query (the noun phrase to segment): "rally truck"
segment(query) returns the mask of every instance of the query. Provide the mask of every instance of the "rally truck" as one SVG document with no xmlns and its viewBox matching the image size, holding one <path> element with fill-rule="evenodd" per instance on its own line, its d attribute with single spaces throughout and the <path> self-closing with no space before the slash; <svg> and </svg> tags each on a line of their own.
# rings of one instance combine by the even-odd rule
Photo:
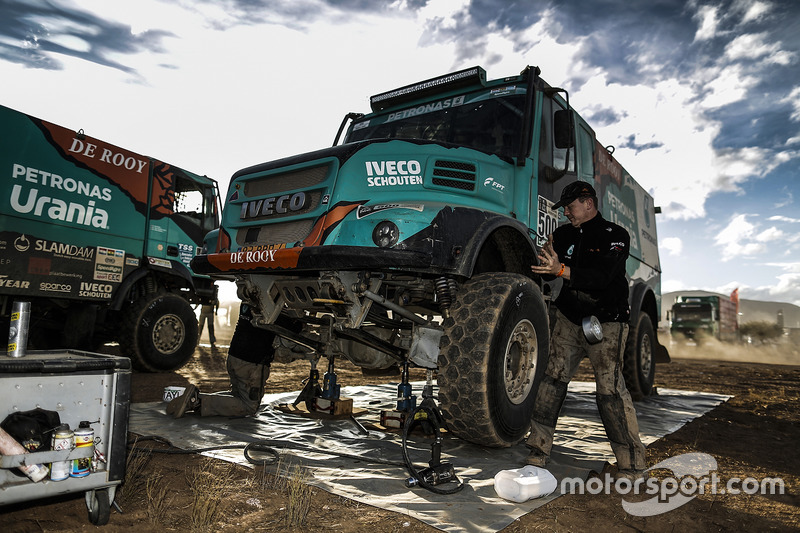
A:
<svg viewBox="0 0 800 533">
<path fill-rule="evenodd" d="M 373 371 L 410 365 L 431 370 L 438 386 L 438 404 L 450 433 L 483 446 L 504 447 L 520 442 L 528 430 L 536 391 L 547 361 L 549 346 L 549 304 L 561 286 L 532 274 L 530 267 L 551 231 L 567 220 L 552 207 L 564 187 L 578 178 L 594 184 L 603 216 L 629 230 L 632 250 L 626 267 L 630 280 L 631 325 L 624 365 L 628 389 L 639 399 L 652 393 L 656 363 L 670 359 L 654 328 L 660 314 L 660 266 L 653 199 L 596 139 L 593 129 L 570 107 L 566 91 L 546 84 L 537 67 L 527 67 L 518 75 L 488 82 L 483 68 L 474 67 L 372 96 L 370 114 L 346 114 L 331 147 L 246 168 L 232 175 L 219 231 L 206 242 L 209 253 L 196 256 L 192 263 L 196 271 L 237 281 L 239 298 L 252 311 L 252 324 L 278 334 L 279 356 L 285 347 L 303 357 L 296 344 L 330 359 L 343 356 L 363 369 Z"/>
<path fill-rule="evenodd" d="M 136 368 L 147 371 L 166 371 L 181 367 L 192 355 L 197 344 L 198 326 L 192 305 L 213 299 L 213 279 L 193 273 L 189 263 L 202 247 L 204 235 L 219 226 L 219 196 L 216 181 L 85 135 L 0 105 L 3 138 L 0 149 L 0 316 L 7 332 L 14 301 L 31 301 L 29 347 L 44 349 L 59 347 L 95 350 L 109 342 L 117 342 Z"/>
<path fill-rule="evenodd" d="M 736 302 L 724 296 L 714 295 L 678 295 L 671 309 L 671 321 L 670 334 L 677 339 L 689 339 L 700 345 L 704 339 L 712 338 L 724 342 L 735 342 L 739 340 L 738 312 Z"/>
</svg>

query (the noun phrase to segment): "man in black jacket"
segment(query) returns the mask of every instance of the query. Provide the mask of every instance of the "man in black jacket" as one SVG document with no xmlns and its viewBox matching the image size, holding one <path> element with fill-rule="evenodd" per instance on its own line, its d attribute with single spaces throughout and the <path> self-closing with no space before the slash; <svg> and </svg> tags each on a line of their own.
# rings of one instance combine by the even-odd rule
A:
<svg viewBox="0 0 800 533">
<path fill-rule="evenodd" d="M 563 207 L 570 224 L 557 228 L 539 256 L 540 264 L 530 267 L 535 274 L 564 278 L 564 283 L 554 303 L 557 308 L 548 365 L 538 391 L 534 408 L 531 433 L 526 443 L 531 450 L 526 462 L 535 466 L 545 466 L 551 450 L 556 423 L 567 392 L 567 386 L 584 356 L 589 358 L 595 372 L 597 405 L 608 437 L 617 460 L 618 476 L 636 480 L 643 476 L 646 468 L 646 453 L 638 432 L 638 423 L 630 395 L 625 386 L 622 370 L 624 349 L 629 327 L 628 285 L 625 267 L 629 252 L 630 236 L 625 229 L 604 219 L 597 209 L 598 201 L 594 188 L 588 183 L 577 181 L 566 186 L 554 208 Z M 602 326 L 602 341 L 591 343 L 583 331 L 583 319 L 594 315 Z"/>
</svg>

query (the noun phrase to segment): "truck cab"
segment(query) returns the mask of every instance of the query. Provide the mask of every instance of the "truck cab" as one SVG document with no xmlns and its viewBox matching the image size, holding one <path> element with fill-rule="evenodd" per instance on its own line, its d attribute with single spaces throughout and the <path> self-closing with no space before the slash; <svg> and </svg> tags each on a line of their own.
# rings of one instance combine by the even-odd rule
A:
<svg viewBox="0 0 800 533">
<path fill-rule="evenodd" d="M 451 432 L 465 439 L 487 446 L 510 446 L 527 433 L 535 393 L 549 353 L 548 304 L 559 287 L 532 274 L 530 268 L 550 233 L 564 220 L 552 206 L 566 185 L 578 178 L 595 184 L 602 214 L 631 232 L 632 253 L 626 268 L 630 277 L 632 314 L 626 377 L 634 398 L 651 394 L 656 362 L 669 360 L 655 333 L 660 301 L 660 274 L 653 200 L 596 140 L 593 131 L 569 105 L 567 92 L 547 85 L 537 67 L 528 67 L 519 75 L 488 82 L 483 68 L 474 67 L 372 96 L 370 114 L 348 113 L 332 147 L 242 169 L 232 177 L 218 239 L 206 244 L 213 252 L 193 259 L 194 270 L 236 281 L 241 300 L 253 310 L 253 323 L 323 358 L 345 357 L 366 370 L 412 365 L 435 371 L 441 408 Z M 279 316 L 294 322 L 298 333 L 276 325 Z"/>
</svg>

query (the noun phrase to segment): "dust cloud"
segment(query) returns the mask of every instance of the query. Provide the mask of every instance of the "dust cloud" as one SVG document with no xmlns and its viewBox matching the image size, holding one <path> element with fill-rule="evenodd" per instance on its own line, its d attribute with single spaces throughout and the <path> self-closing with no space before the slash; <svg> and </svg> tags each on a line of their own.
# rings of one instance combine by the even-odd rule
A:
<svg viewBox="0 0 800 533">
<path fill-rule="evenodd" d="M 774 343 L 757 344 L 753 343 L 735 343 L 721 342 L 713 338 L 704 338 L 698 343 L 681 339 L 673 338 L 667 333 L 662 341 L 667 348 L 672 358 L 681 359 L 718 360 L 770 364 L 800 365 L 800 344 L 790 338 L 783 338 Z"/>
</svg>

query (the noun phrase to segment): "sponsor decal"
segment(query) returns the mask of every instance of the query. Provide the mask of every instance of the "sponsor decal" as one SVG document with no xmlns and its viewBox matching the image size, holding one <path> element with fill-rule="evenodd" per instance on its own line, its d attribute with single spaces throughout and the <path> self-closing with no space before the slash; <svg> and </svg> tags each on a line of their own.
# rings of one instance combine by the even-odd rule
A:
<svg viewBox="0 0 800 533">
<path fill-rule="evenodd" d="M 14 244 L 16 250 L 20 252 L 24 252 L 28 250 L 31 244 L 29 239 L 23 234 L 15 239 Z"/>
<path fill-rule="evenodd" d="M 106 146 L 99 153 L 96 145 L 74 137 L 72 144 L 69 149 L 69 152 L 79 154 L 85 157 L 98 160 L 104 163 L 119 167 L 142 174 L 144 168 L 147 164 L 147 160 L 142 160 L 120 152 L 114 152 Z"/>
<path fill-rule="evenodd" d="M 13 288 L 28 289 L 30 286 L 30 281 L 24 280 L 19 280 L 11 278 L 5 275 L 0 274 L 0 287 L 7 288 Z"/>
<path fill-rule="evenodd" d="M 139 259 L 134 257 L 127 257 L 125 260 L 125 264 L 128 266 L 138 267 L 139 265 Z"/>
<path fill-rule="evenodd" d="M 242 251 L 230 254 L 230 264 L 237 264 L 257 262 L 270 262 L 274 261 L 274 257 L 277 250 L 275 249 L 267 250 L 269 249 L 264 249 L 260 250 L 256 250 Z"/>
<path fill-rule="evenodd" d="M 21 214 L 32 214 L 38 217 L 47 217 L 51 219 L 104 229 L 108 229 L 108 212 L 96 205 L 95 199 L 84 202 L 66 201 L 54 195 L 49 197 L 37 187 L 32 186 L 26 190 L 21 183 L 15 183 L 11 189 L 10 204 L 13 210 Z M 42 170 L 13 163 L 12 170 L 12 179 L 23 181 L 42 187 L 48 187 L 52 190 L 65 192 L 108 202 L 112 199 L 110 188 L 96 185 Z"/>
<path fill-rule="evenodd" d="M 101 299 L 110 299 L 113 291 L 113 285 L 107 284 L 97 283 L 81 282 L 78 296 Z"/>
<path fill-rule="evenodd" d="M 277 214 L 283 214 L 300 211 L 307 207 L 308 203 L 308 198 L 305 193 L 301 191 L 290 195 L 284 195 L 271 197 L 263 199 L 247 201 L 242 204 L 240 215 L 240 219 L 244 220 L 259 217 L 265 217 Z"/>
<path fill-rule="evenodd" d="M 71 292 L 72 286 L 68 284 L 43 282 L 39 284 L 39 290 L 45 292 L 54 292 L 67 293 Z"/>
<path fill-rule="evenodd" d="M 505 190 L 506 186 L 498 182 L 492 177 L 487 177 L 484 181 L 484 187 L 488 187 L 501 193 Z"/>
<path fill-rule="evenodd" d="M 421 165 L 419 161 L 413 160 L 406 161 L 365 161 L 366 169 L 367 181 L 368 187 L 396 186 L 409 185 L 421 185 L 423 181 L 421 174 Z"/>
<path fill-rule="evenodd" d="M 35 242 L 35 251 L 50 253 L 58 257 L 67 257 L 85 260 L 92 260 L 94 257 L 95 249 L 92 247 L 84 247 L 62 243 L 51 241 L 37 239 Z"/>
<path fill-rule="evenodd" d="M 254 251 L 271 250 L 275 250 L 287 248 L 285 243 L 280 244 L 260 245 L 256 245 L 241 247 L 238 251 Z"/>
<path fill-rule="evenodd" d="M 158 258 L 148 257 L 148 262 L 150 265 L 157 266 L 165 268 L 173 268 L 169 260 Z"/>
<path fill-rule="evenodd" d="M 421 204 L 408 204 L 395 203 L 391 204 L 380 204 L 365 206 L 359 206 L 356 215 L 358 219 L 380 212 L 392 209 L 408 209 L 420 212 L 424 211 L 424 206 Z"/>
<path fill-rule="evenodd" d="M 51 258 L 33 257 L 29 257 L 28 262 L 28 273 L 35 275 L 50 275 L 51 271 Z"/>
<path fill-rule="evenodd" d="M 95 264 L 93 279 L 97 281 L 117 282 L 121 282 L 123 273 L 125 252 L 121 250 L 103 247 L 97 247 L 97 254 Z"/>
<path fill-rule="evenodd" d="M 453 98 L 445 99 L 433 102 L 412 108 L 405 109 L 388 115 L 386 122 L 390 122 L 416 116 L 443 110 L 446 109 L 463 105 L 466 97 L 462 95 Z"/>
</svg>

